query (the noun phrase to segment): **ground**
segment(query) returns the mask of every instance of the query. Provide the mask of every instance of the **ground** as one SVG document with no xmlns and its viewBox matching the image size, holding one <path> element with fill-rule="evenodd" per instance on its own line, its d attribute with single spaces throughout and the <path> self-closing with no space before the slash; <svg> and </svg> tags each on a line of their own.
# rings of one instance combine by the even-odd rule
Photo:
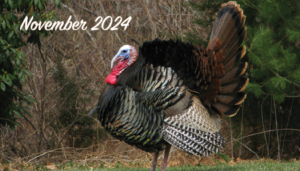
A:
<svg viewBox="0 0 300 171">
<path fill-rule="evenodd" d="M 230 161 L 228 163 L 218 160 L 212 165 L 200 164 L 197 166 L 193 166 L 189 163 L 184 166 L 172 167 L 168 167 L 166 171 L 237 171 L 241 170 L 250 171 L 298 171 L 300 167 L 300 160 L 293 159 L 289 161 L 280 161 L 267 159 L 253 160 L 242 160 L 238 158 Z M 146 165 L 142 163 L 125 163 L 121 162 L 111 163 L 84 163 L 86 164 L 69 162 L 67 163 L 59 164 L 49 163 L 42 165 L 37 165 L 29 163 L 23 163 L 15 167 L 14 164 L 0 164 L 0 171 L 13 170 L 13 171 L 20 170 L 26 170 L 30 171 L 43 170 L 61 170 L 84 171 L 148 171 L 150 167 L 140 167 Z M 161 170 L 158 166 L 156 170 Z"/>
</svg>

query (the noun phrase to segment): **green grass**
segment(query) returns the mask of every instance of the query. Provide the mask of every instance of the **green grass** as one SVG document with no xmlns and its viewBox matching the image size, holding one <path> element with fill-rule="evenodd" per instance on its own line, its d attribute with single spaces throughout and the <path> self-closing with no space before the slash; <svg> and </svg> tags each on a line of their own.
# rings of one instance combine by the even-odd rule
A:
<svg viewBox="0 0 300 171">
<path fill-rule="evenodd" d="M 228 164 L 224 164 L 217 166 L 206 166 L 206 165 L 195 167 L 169 167 L 165 170 L 170 171 L 296 171 L 300 170 L 300 163 L 290 162 L 288 163 L 266 163 L 250 164 L 252 163 L 237 164 L 233 166 L 227 165 Z M 93 171 L 149 171 L 149 168 L 116 168 L 112 169 L 104 168 L 93 168 Z M 91 171 L 91 168 L 76 168 L 72 169 L 68 169 L 68 170 L 77 171 Z M 156 168 L 156 170 L 160 171 L 160 168 Z"/>
</svg>

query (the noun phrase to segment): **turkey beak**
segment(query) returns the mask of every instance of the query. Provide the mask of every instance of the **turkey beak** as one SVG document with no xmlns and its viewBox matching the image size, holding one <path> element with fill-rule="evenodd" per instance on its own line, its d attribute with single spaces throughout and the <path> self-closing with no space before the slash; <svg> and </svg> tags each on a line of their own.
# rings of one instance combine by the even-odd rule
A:
<svg viewBox="0 0 300 171">
<path fill-rule="evenodd" d="M 115 55 L 111 62 L 111 69 L 112 69 L 115 61 L 119 60 L 124 56 L 119 56 L 119 53 Z"/>
</svg>

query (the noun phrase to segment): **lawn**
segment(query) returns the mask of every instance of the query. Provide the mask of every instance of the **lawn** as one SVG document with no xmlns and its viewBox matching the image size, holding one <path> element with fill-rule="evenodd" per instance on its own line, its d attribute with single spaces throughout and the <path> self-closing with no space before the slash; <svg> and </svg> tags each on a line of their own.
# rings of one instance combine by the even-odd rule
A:
<svg viewBox="0 0 300 171">
<path fill-rule="evenodd" d="M 180 165 L 176 167 L 167 167 L 166 171 L 296 171 L 300 170 L 300 160 L 293 159 L 288 161 L 280 161 L 269 159 L 262 159 L 258 160 L 240 160 L 234 161 L 232 160 L 227 163 L 218 162 L 213 164 L 211 161 L 208 165 L 201 163 L 200 166 L 194 166 L 189 163 L 184 166 Z M 124 163 L 120 162 L 114 163 L 90 163 L 70 162 L 65 163 L 55 164 L 54 163 L 42 164 L 34 164 L 24 163 L 17 166 L 11 163 L 4 164 L 0 163 L 0 171 L 4 170 L 6 171 L 10 170 L 15 171 L 19 170 L 34 171 L 49 171 L 53 170 L 66 171 L 149 171 L 150 164 L 144 165 L 141 163 Z M 160 171 L 159 166 L 155 170 Z"/>
<path fill-rule="evenodd" d="M 165 170 L 170 171 L 298 171 L 300 168 L 300 163 L 298 162 L 289 162 L 287 163 L 258 163 L 254 164 L 248 163 L 242 163 L 231 166 L 227 164 L 223 164 L 218 166 L 209 166 L 205 165 L 196 167 L 170 167 Z M 84 168 L 79 168 L 69 169 L 67 170 L 80 171 L 130 171 L 149 171 L 149 168 L 115 168 L 111 169 L 107 168 L 95 168 L 88 167 Z M 160 167 L 155 170 L 160 170 Z"/>
</svg>

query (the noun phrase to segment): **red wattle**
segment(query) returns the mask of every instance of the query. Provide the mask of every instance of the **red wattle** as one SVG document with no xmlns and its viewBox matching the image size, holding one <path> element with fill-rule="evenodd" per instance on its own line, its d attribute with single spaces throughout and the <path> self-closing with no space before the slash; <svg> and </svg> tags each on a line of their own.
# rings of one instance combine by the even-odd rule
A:
<svg viewBox="0 0 300 171">
<path fill-rule="evenodd" d="M 111 73 L 107 76 L 105 81 L 107 81 L 105 82 L 113 85 L 116 84 L 117 80 L 117 75 L 119 75 L 123 69 L 127 67 L 127 64 L 128 60 L 122 61 L 123 60 L 119 61 L 117 65 L 113 68 Z"/>
<path fill-rule="evenodd" d="M 110 84 L 114 85 L 117 81 L 116 75 L 113 75 L 111 74 L 107 76 L 105 82 Z"/>
</svg>

